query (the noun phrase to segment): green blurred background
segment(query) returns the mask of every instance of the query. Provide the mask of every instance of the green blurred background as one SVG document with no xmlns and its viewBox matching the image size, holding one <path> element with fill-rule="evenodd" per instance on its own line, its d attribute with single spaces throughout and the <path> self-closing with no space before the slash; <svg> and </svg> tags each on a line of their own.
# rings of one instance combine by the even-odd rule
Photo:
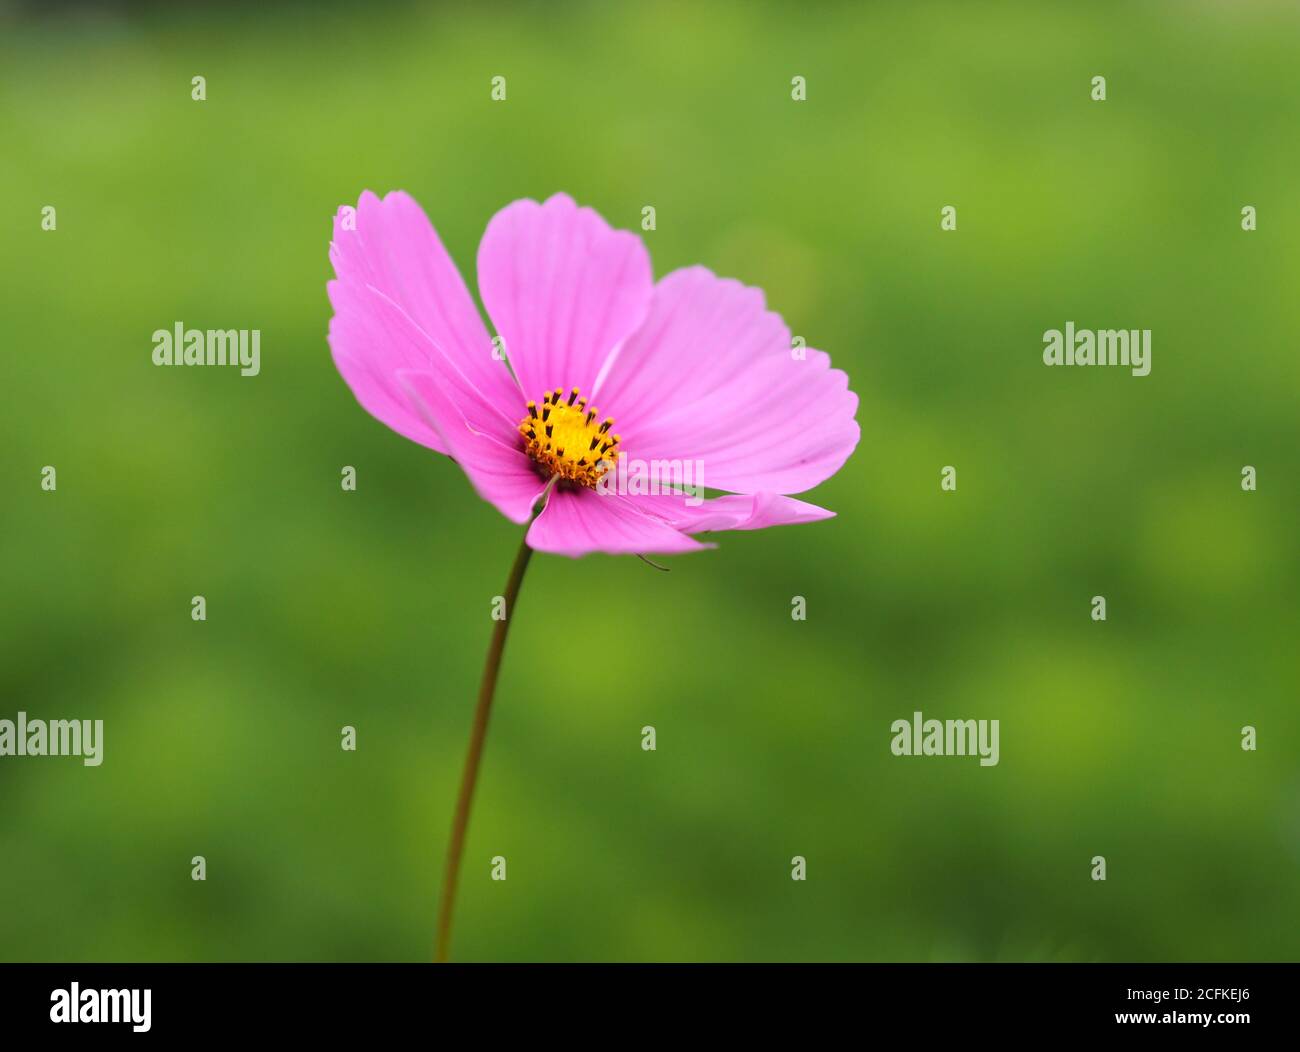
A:
<svg viewBox="0 0 1300 1052">
<path fill-rule="evenodd" d="M 659 227 L 646 235 L 657 275 L 695 261 L 762 287 L 796 333 L 832 353 L 861 397 L 862 443 L 844 470 L 809 496 L 840 514 L 827 524 L 721 536 L 717 552 L 675 559 L 664 575 L 631 558 L 534 559 L 513 626 L 468 844 L 454 954 L 465 960 L 1008 960 L 1295 959 L 1300 951 L 1300 731 L 1297 722 L 1297 341 L 1300 10 L 1285 4 L 892 5 L 679 4 L 30 6 L 0 8 L 0 342 L 3 353 L 0 717 L 103 718 L 106 760 L 0 758 L 0 958 L 12 960 L 427 960 L 447 834 L 490 617 L 521 531 L 475 497 L 458 469 L 366 416 L 334 370 L 325 344 L 330 216 L 366 188 L 415 194 L 468 278 L 486 220 L 509 200 L 564 190 L 629 229 L 652 203 Z M 1041 333 L 1065 324 L 1153 329 L 1153 372 L 1044 368 Z M 889 723 L 918 709 L 930 717 L 1000 719 L 1002 763 L 892 757 Z M 262 373 L 153 367 L 151 333 L 178 320 L 195 327 L 262 329 Z M 611 629 L 601 653 L 557 647 L 554 623 L 574 601 L 598 602 Z M 940 493 L 939 471 L 957 466 L 958 492 Z M 1089 619 L 1093 594 L 1108 597 L 1109 621 Z M 489 100 L 492 76 L 507 76 L 508 102 Z M 1244 464 L 1258 468 L 1259 492 L 1241 492 Z M 341 466 L 357 466 L 358 491 L 340 490 Z M 508 881 L 488 879 L 495 854 L 508 857 Z M 194 594 L 207 596 L 208 622 L 190 620 Z M 1258 752 L 1239 747 L 1244 724 L 1258 727 Z M 957 232 L 939 230 L 945 204 L 958 207 Z M 808 621 L 791 621 L 791 596 L 807 597 Z M 807 882 L 789 879 L 793 855 L 807 857 Z M 1088 98 L 1096 74 L 1108 77 L 1108 101 Z M 190 100 L 192 76 L 207 77 L 207 102 Z M 57 466 L 57 493 L 39 488 L 45 464 Z M 1259 230 L 1240 230 L 1245 204 L 1258 208 Z M 351 724 L 360 748 L 342 752 L 339 728 Z M 207 882 L 189 879 L 195 854 L 207 857 Z M 1108 881 L 1089 879 L 1096 854 L 1108 858 Z M 807 102 L 789 98 L 794 75 L 807 77 Z M 39 228 L 44 205 L 57 207 L 57 232 Z M 658 751 L 639 748 L 645 724 L 657 727 Z"/>
</svg>

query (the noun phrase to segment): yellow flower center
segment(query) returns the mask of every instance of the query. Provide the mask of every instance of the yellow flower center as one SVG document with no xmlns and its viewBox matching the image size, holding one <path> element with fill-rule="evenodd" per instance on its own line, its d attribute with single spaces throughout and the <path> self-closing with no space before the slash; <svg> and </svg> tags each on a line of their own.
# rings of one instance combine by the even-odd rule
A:
<svg viewBox="0 0 1300 1052">
<path fill-rule="evenodd" d="M 528 415 L 521 420 L 518 429 L 525 442 L 525 450 L 545 477 L 557 477 L 592 488 L 619 457 L 620 435 L 610 433 L 612 417 L 599 422 L 599 414 L 595 407 L 590 407 L 575 386 L 565 401 L 561 388 L 546 394 L 540 409 L 534 401 L 527 402 Z"/>
</svg>

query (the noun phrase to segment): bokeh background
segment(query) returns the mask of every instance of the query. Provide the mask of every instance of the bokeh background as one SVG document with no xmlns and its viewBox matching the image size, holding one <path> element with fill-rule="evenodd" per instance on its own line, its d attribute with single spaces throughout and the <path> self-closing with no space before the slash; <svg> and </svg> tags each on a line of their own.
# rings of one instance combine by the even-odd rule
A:
<svg viewBox="0 0 1300 1052">
<path fill-rule="evenodd" d="M 451 810 L 496 595 L 520 532 L 474 496 L 458 469 L 366 416 L 333 369 L 325 343 L 330 216 L 366 188 L 414 193 L 469 277 L 483 226 L 509 200 L 564 190 L 629 229 L 652 203 L 655 274 L 697 261 L 762 288 L 796 333 L 831 352 L 861 397 L 862 444 L 843 472 L 809 495 L 840 514 L 827 524 L 724 536 L 717 552 L 675 559 L 664 575 L 631 558 L 534 559 L 513 626 L 468 844 L 454 954 L 465 960 L 1294 960 L 1300 952 L 1300 728 L 1297 723 L 1300 196 L 1300 10 L 1283 3 L 799 5 L 795 4 L 0 5 L 0 582 L 0 717 L 103 718 L 106 760 L 0 758 L 0 958 L 11 960 L 427 960 Z M 1065 324 L 1153 329 L 1153 374 L 1043 367 L 1042 332 Z M 928 716 L 1001 720 L 1001 764 L 891 756 L 889 723 L 918 709 Z M 262 373 L 153 367 L 150 333 L 175 323 L 262 330 Z M 571 649 L 554 627 L 576 602 L 598 603 L 610 630 L 598 651 Z M 942 466 L 958 467 L 958 492 L 939 491 Z M 1108 597 L 1109 621 L 1089 619 L 1094 594 Z M 358 752 L 340 750 L 341 726 L 358 728 Z M 508 881 L 488 880 L 495 854 L 508 857 Z M 1258 493 L 1239 488 L 1244 464 L 1258 468 Z M 945 204 L 958 207 L 958 231 L 939 231 Z M 341 466 L 358 468 L 357 492 L 340 490 Z M 208 622 L 190 620 L 193 595 L 207 596 Z M 791 621 L 791 596 L 807 597 L 808 621 Z M 808 858 L 807 882 L 789 879 L 794 854 Z M 39 488 L 45 464 L 58 467 L 57 493 Z M 1108 77 L 1108 101 L 1088 98 L 1096 74 Z M 1258 752 L 1239 747 L 1245 724 L 1258 727 Z M 207 77 L 207 102 L 190 100 L 192 76 Z M 496 74 L 507 76 L 508 101 L 489 100 Z M 1258 231 L 1239 228 L 1245 204 L 1258 208 Z M 645 724 L 658 728 L 658 751 L 639 748 Z M 207 857 L 207 882 L 189 879 L 195 854 Z M 807 77 L 808 101 L 790 100 L 794 75 Z M 39 228 L 44 205 L 57 207 L 57 232 Z"/>
</svg>

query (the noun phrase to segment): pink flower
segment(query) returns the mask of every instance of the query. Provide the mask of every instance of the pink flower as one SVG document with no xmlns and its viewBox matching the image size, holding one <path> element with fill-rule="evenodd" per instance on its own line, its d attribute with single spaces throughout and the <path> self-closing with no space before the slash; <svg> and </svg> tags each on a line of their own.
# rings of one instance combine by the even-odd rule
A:
<svg viewBox="0 0 1300 1052">
<path fill-rule="evenodd" d="M 688 534 L 816 521 L 834 513 L 788 496 L 818 485 L 841 467 L 858 443 L 857 397 L 822 350 L 792 354 L 790 332 L 778 314 L 766 310 L 763 293 L 695 266 L 671 272 L 655 284 L 647 251 L 638 236 L 611 228 L 598 214 L 559 193 L 544 202 L 517 200 L 492 217 L 478 249 L 478 292 L 501 341 L 495 346 L 462 279 L 420 206 L 406 193 L 366 194 L 336 217 L 330 256 L 337 278 L 327 285 L 334 312 L 328 336 L 336 366 L 363 407 L 391 429 L 457 461 L 481 496 L 518 524 L 527 522 L 543 495 L 547 502 L 526 533 L 531 548 L 575 557 L 593 551 L 646 554 L 683 552 L 704 547 Z M 655 493 L 653 465 L 698 465 L 704 486 L 730 494 L 705 500 L 681 489 Z M 651 466 L 651 486 L 617 483 L 630 465 Z"/>
</svg>

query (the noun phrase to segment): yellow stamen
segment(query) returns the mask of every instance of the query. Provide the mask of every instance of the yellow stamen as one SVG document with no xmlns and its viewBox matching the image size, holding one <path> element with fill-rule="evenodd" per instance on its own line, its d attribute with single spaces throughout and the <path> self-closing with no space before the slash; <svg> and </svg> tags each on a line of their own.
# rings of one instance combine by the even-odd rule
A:
<svg viewBox="0 0 1300 1052">
<path fill-rule="evenodd" d="M 525 450 L 544 476 L 566 479 L 592 489 L 619 456 L 619 436 L 607 434 L 614 422 L 612 418 L 601 420 L 599 411 L 580 396 L 580 390 L 574 387 L 566 399 L 562 389 L 545 394 L 540 410 L 535 402 L 526 403 L 528 412 L 517 428 L 525 443 Z"/>
</svg>

